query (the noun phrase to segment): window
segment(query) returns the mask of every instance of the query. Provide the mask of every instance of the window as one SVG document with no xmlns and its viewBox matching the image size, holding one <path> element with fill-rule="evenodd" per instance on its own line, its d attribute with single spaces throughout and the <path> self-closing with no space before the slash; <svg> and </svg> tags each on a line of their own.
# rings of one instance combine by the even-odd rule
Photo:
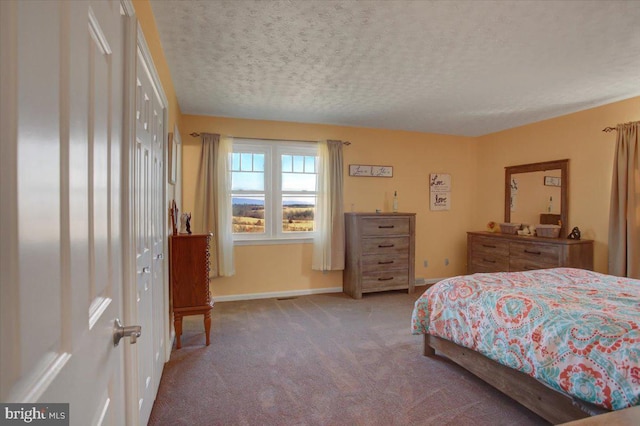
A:
<svg viewBox="0 0 640 426">
<path fill-rule="evenodd" d="M 309 239 L 313 237 L 316 200 L 317 162 L 317 145 L 309 143 L 274 141 L 262 141 L 234 139 L 231 167 L 231 197 L 233 213 L 233 233 L 235 241 Z"/>
</svg>

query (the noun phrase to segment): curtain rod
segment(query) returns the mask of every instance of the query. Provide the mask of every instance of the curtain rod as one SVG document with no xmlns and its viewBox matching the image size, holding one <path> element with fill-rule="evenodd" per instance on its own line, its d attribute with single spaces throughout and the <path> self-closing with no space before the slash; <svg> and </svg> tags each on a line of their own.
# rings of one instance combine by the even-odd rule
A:
<svg viewBox="0 0 640 426">
<path fill-rule="evenodd" d="M 303 142 L 309 142 L 316 143 L 319 141 L 315 140 L 300 140 L 278 139 L 262 138 L 244 137 L 235 137 L 233 138 L 242 139 L 257 140 L 278 141 L 282 141 Z M 201 133 L 193 132 L 189 136 L 195 137 L 199 137 Z M 348 146 L 352 143 L 348 141 L 344 141 L 343 144 Z"/>
<path fill-rule="evenodd" d="M 607 127 L 602 130 L 603 132 L 607 132 L 616 131 L 617 129 L 617 127 Z M 624 123 L 621 125 L 631 125 L 640 123 L 640 121 L 634 121 L 630 122 Z"/>
</svg>

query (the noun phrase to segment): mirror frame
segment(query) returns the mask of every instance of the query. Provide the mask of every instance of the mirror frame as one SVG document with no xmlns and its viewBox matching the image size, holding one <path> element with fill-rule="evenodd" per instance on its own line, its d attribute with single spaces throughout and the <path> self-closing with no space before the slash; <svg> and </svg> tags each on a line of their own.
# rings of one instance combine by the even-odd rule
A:
<svg viewBox="0 0 640 426">
<path fill-rule="evenodd" d="M 504 219 L 506 223 L 510 223 L 510 195 L 511 189 L 510 185 L 511 177 L 514 174 L 552 170 L 561 170 L 561 206 L 560 210 L 561 222 L 561 226 L 559 238 L 563 238 L 568 228 L 568 192 L 569 184 L 568 171 L 569 159 L 551 161 L 505 167 L 505 192 L 504 215 Z"/>
</svg>

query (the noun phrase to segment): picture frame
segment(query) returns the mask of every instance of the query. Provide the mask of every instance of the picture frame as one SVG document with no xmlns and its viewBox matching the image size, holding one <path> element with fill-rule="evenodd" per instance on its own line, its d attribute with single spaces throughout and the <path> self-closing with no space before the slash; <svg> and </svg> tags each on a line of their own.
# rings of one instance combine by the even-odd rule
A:
<svg viewBox="0 0 640 426">
<path fill-rule="evenodd" d="M 178 146 L 181 142 L 180 134 L 176 125 L 174 128 L 174 132 L 168 132 L 168 182 L 170 184 L 176 184 L 177 180 L 177 168 Z"/>
<path fill-rule="evenodd" d="M 389 178 L 393 177 L 393 166 L 379 165 L 371 165 L 349 164 L 349 176 L 360 177 L 384 177 Z"/>
<path fill-rule="evenodd" d="M 451 174 L 435 173 L 431 173 L 429 179 L 429 186 L 431 192 L 447 192 L 451 191 Z"/>
<path fill-rule="evenodd" d="M 553 186 L 558 187 L 562 186 L 561 177 L 549 176 L 544 176 L 544 185 L 547 186 Z"/>
<path fill-rule="evenodd" d="M 446 211 L 451 209 L 451 191 L 452 187 L 451 182 L 451 175 L 447 173 L 429 173 L 429 180 L 430 202 L 430 211 Z"/>
</svg>

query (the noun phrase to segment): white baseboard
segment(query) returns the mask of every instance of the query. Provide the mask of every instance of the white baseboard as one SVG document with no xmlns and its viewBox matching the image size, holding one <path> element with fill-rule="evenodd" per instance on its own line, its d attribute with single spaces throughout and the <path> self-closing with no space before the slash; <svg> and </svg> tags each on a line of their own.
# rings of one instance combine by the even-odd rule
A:
<svg viewBox="0 0 640 426">
<path fill-rule="evenodd" d="M 270 298 L 278 298 L 293 297 L 316 294 L 335 293 L 343 293 L 343 287 L 333 287 L 331 288 L 311 289 L 276 292 L 256 293 L 221 296 L 213 296 L 214 302 L 222 302 L 231 301 L 248 300 Z"/>
<path fill-rule="evenodd" d="M 311 289 L 274 292 L 256 293 L 219 296 L 212 296 L 215 302 L 237 301 L 244 300 L 249 300 L 271 298 L 282 298 L 295 297 L 315 294 L 338 293 L 343 293 L 343 287 L 332 287 L 330 288 Z M 415 279 L 415 285 L 419 286 L 435 284 L 445 278 L 435 278 L 427 279 L 419 277 Z"/>
</svg>

